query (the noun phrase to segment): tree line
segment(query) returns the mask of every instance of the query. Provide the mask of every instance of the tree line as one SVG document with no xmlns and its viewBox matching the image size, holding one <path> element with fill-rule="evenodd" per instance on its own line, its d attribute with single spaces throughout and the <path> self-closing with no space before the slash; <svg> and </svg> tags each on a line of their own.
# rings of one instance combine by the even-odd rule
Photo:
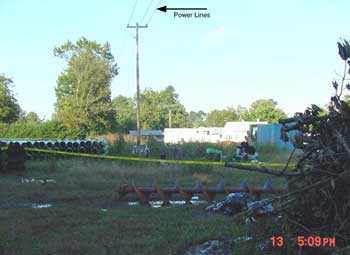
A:
<svg viewBox="0 0 350 255">
<path fill-rule="evenodd" d="M 112 99 L 111 94 L 111 82 L 119 74 L 119 67 L 112 53 L 109 43 L 101 44 L 83 37 L 73 43 L 69 41 L 58 47 L 54 48 L 53 54 L 67 62 L 67 67 L 59 74 L 55 90 L 56 94 L 55 111 L 51 120 L 42 121 L 35 112 L 25 113 L 18 104 L 13 92 L 14 81 L 4 75 L 0 75 L 0 137 L 64 138 L 69 137 L 81 138 L 111 132 L 119 132 L 126 133 L 130 130 L 136 129 L 136 97 L 127 97 L 120 95 Z M 287 115 L 277 106 L 277 102 L 271 99 L 261 99 L 254 102 L 247 108 L 241 106 L 228 108 L 221 110 L 213 110 L 207 113 L 203 111 L 193 111 L 187 112 L 173 86 L 169 86 L 159 91 L 147 88 L 140 93 L 140 117 L 142 129 L 163 129 L 167 127 L 190 127 L 209 126 L 222 127 L 228 121 L 242 120 L 247 121 L 262 121 L 275 122 Z"/>
</svg>

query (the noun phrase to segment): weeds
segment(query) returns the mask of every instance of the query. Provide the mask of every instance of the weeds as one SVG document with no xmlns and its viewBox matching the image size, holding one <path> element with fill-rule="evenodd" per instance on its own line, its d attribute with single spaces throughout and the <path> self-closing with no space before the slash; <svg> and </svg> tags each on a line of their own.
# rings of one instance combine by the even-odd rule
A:
<svg viewBox="0 0 350 255">
<path fill-rule="evenodd" d="M 115 200 L 116 191 L 120 184 L 134 182 L 138 185 L 148 185 L 156 179 L 161 186 L 174 185 L 174 180 L 178 180 L 182 187 L 192 187 L 196 181 L 200 181 L 207 186 L 215 185 L 224 176 L 227 185 L 236 186 L 243 180 L 247 180 L 250 186 L 261 186 L 266 180 L 266 176 L 228 169 L 218 166 L 186 166 L 170 164 L 149 164 L 127 165 L 118 161 L 108 161 L 89 159 L 54 159 L 50 161 L 35 160 L 27 162 L 27 178 L 37 177 L 54 179 L 56 183 L 41 184 L 31 183 L 22 184 L 16 176 L 8 175 L 1 176 L 0 182 L 0 245 L 5 254 L 46 254 L 50 253 L 70 255 L 77 254 L 175 254 L 184 247 L 195 244 L 202 240 L 217 239 L 223 237 L 230 239 L 244 235 L 244 229 L 242 225 L 231 224 L 231 219 L 221 216 L 209 216 L 204 213 L 203 206 L 161 208 L 157 209 L 137 207 L 129 208 L 125 202 L 119 202 Z M 45 209 L 24 208 L 22 204 L 39 203 L 52 203 L 53 207 Z M 277 187 L 283 185 L 283 179 L 275 178 L 273 184 Z M 107 211 L 102 213 L 101 209 L 106 207 Z"/>
</svg>

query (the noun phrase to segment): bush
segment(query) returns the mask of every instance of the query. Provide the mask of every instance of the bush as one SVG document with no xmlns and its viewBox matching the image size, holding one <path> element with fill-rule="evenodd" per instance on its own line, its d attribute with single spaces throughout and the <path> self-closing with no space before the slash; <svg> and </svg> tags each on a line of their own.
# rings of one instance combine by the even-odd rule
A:
<svg viewBox="0 0 350 255">
<path fill-rule="evenodd" d="M 76 138 L 82 138 L 78 130 L 67 129 L 63 124 L 57 121 L 48 121 L 41 123 L 29 122 L 20 121 L 10 124 L 0 124 L 0 138 L 25 138 L 48 139 L 55 139 Z"/>
<path fill-rule="evenodd" d="M 165 150 L 166 152 L 166 149 L 164 145 L 164 143 L 156 141 L 154 138 L 150 138 L 146 143 L 149 148 L 151 149 L 150 153 L 151 157 L 159 157 L 160 153 Z"/>
<path fill-rule="evenodd" d="M 122 135 L 119 135 L 118 137 L 113 143 L 109 145 L 107 150 L 108 150 L 107 154 L 110 155 L 123 155 L 127 154 L 127 144 L 124 139 Z"/>
</svg>

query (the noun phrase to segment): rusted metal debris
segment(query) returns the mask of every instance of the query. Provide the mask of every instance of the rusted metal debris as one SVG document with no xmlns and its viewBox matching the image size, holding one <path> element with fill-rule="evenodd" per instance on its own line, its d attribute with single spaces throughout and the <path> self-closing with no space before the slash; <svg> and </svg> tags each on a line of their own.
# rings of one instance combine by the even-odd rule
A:
<svg viewBox="0 0 350 255">
<path fill-rule="evenodd" d="M 134 184 L 130 185 L 126 184 L 121 185 L 118 190 L 118 201 L 122 200 L 129 194 L 136 194 L 138 198 L 141 205 L 145 205 L 149 206 L 149 202 L 151 197 L 156 197 L 163 200 L 163 206 L 170 205 L 170 201 L 172 196 L 176 194 L 184 198 L 187 204 L 191 204 L 191 198 L 195 195 L 202 195 L 206 201 L 211 202 L 214 200 L 216 195 L 223 195 L 227 194 L 240 192 L 249 194 L 253 196 L 258 199 L 263 194 L 277 194 L 285 191 L 285 189 L 279 188 L 273 188 L 270 181 L 267 181 L 262 187 L 258 188 L 249 188 L 247 184 L 244 182 L 238 187 L 225 187 L 224 180 L 220 180 L 220 181 L 216 186 L 212 187 L 205 187 L 199 182 L 192 188 L 182 188 L 177 181 L 174 186 L 168 187 L 161 187 L 156 183 L 154 183 L 150 186 L 137 186 Z"/>
</svg>

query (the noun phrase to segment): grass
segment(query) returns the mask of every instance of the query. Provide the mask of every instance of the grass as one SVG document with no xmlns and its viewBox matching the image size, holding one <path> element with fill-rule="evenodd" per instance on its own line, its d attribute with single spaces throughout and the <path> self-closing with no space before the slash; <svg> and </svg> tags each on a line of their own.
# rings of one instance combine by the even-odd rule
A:
<svg viewBox="0 0 350 255">
<path fill-rule="evenodd" d="M 149 157 L 155 159 L 159 158 L 161 151 L 166 154 L 167 159 L 174 159 L 174 149 L 177 148 L 182 151 L 182 159 L 187 160 L 202 160 L 207 158 L 206 149 L 210 147 L 222 150 L 226 161 L 232 161 L 236 152 L 237 144 L 228 142 L 212 144 L 214 143 L 206 143 L 190 142 L 179 144 L 166 144 L 162 142 L 158 142 L 153 139 L 146 139 L 143 143 L 148 145 L 150 149 L 150 153 Z M 259 155 L 259 160 L 265 162 L 285 162 L 288 160 L 291 150 L 287 149 L 279 149 L 273 144 L 253 144 Z M 136 144 L 135 141 L 130 140 L 126 140 L 121 136 L 117 137 L 115 135 L 113 139 L 106 139 L 109 141 L 108 150 L 108 155 L 115 156 L 132 156 L 131 151 L 132 147 Z M 298 151 L 296 155 L 301 154 Z"/>
<path fill-rule="evenodd" d="M 115 200 L 116 191 L 120 184 L 134 182 L 138 185 L 147 185 L 156 179 L 161 186 L 171 185 L 176 178 L 183 187 L 192 187 L 197 180 L 208 186 L 214 185 L 223 177 L 227 186 L 237 186 L 242 180 L 246 180 L 252 186 L 260 186 L 267 180 L 267 176 L 240 171 L 223 167 L 219 165 L 188 165 L 145 162 L 111 161 L 83 158 L 85 159 L 38 160 L 28 161 L 26 178 L 48 178 L 55 179 L 56 183 L 49 183 L 44 185 L 35 183 L 20 183 L 20 177 L 13 175 L 0 175 L 0 254 L 66 254 L 178 254 L 184 247 L 205 240 L 221 238 L 233 239 L 244 234 L 244 226 L 233 223 L 232 218 L 219 215 L 209 216 L 205 213 L 203 206 L 175 206 L 168 208 L 158 208 L 130 207 L 124 202 L 119 202 Z M 52 203 L 53 207 L 45 209 L 34 209 L 24 205 L 27 203 Z M 278 187 L 283 185 L 283 179 L 274 178 L 274 185 Z M 107 211 L 100 210 L 105 207 Z"/>
<path fill-rule="evenodd" d="M 146 163 L 168 164 L 175 165 L 187 166 L 191 168 L 199 167 L 201 168 L 205 167 L 218 166 L 223 167 L 225 163 L 224 161 L 219 161 L 201 160 L 197 159 L 193 160 L 179 160 L 171 159 L 163 160 L 152 158 L 143 157 L 135 156 L 111 156 L 79 153 L 59 151 L 41 149 L 31 148 L 26 148 L 26 151 L 32 153 L 32 158 L 42 158 L 46 159 L 59 158 L 75 158 L 86 159 L 105 160 L 118 161 L 125 164 L 129 165 L 136 164 L 143 165 Z M 254 166 L 258 167 L 260 166 L 273 169 L 280 170 L 284 168 L 288 158 L 289 154 L 287 156 L 286 152 L 279 152 L 282 153 L 278 156 L 281 161 L 272 160 L 268 160 L 267 156 L 265 155 L 266 160 L 262 162 L 258 165 L 249 161 L 239 161 L 235 163 L 244 166 Z M 280 159 L 286 157 L 288 157 L 284 160 Z M 266 154 L 266 150 L 262 155 Z M 293 163 L 289 165 L 293 166 Z"/>
<path fill-rule="evenodd" d="M 256 149 L 259 154 L 259 160 L 265 162 L 287 162 L 290 155 L 292 151 L 287 149 L 279 149 L 274 145 L 255 145 Z M 298 149 L 295 153 L 293 159 L 292 157 L 292 162 L 296 162 L 298 157 L 301 153 Z"/>
<path fill-rule="evenodd" d="M 223 151 L 223 154 L 227 156 L 228 159 L 232 159 L 233 153 L 235 152 L 236 144 L 230 142 L 216 143 L 217 144 L 209 143 L 189 142 L 178 144 L 168 144 L 163 142 L 159 142 L 151 138 L 149 139 L 145 139 L 141 144 L 146 144 L 150 149 L 150 153 L 149 157 L 154 158 L 158 158 L 161 153 L 165 154 L 167 159 L 175 159 L 175 147 L 181 151 L 181 158 L 187 160 L 194 160 L 192 159 L 201 160 L 207 158 L 206 149 L 212 147 Z M 107 150 L 109 155 L 118 155 L 129 156 L 131 155 L 132 147 L 136 144 L 135 141 L 130 140 L 126 141 L 120 136 L 118 139 L 114 140 L 109 139 L 109 145 Z"/>
</svg>

